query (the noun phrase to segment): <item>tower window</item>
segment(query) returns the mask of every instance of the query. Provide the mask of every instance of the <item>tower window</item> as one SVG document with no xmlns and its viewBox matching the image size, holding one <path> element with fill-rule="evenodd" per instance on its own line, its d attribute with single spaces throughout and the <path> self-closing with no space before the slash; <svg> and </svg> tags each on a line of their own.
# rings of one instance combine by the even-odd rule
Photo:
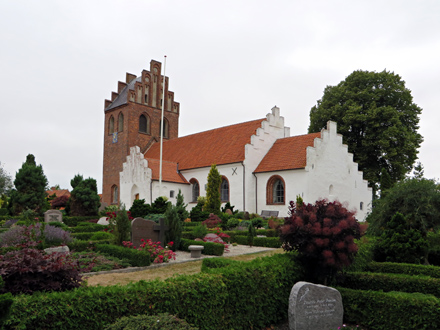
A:
<svg viewBox="0 0 440 330">
<path fill-rule="evenodd" d="M 118 117 L 118 132 L 122 132 L 124 128 L 124 117 L 122 113 L 120 113 Z"/>
<path fill-rule="evenodd" d="M 149 117 L 145 115 L 141 115 L 139 118 L 139 132 L 141 132 L 145 133 L 150 134 L 150 122 Z"/>
<path fill-rule="evenodd" d="M 118 204 L 118 189 L 117 185 L 113 185 L 111 189 L 111 198 L 112 204 Z"/>
<path fill-rule="evenodd" d="M 168 138 L 169 136 L 169 126 L 168 122 L 166 118 L 164 118 L 163 125 L 163 136 L 164 138 Z M 159 136 L 160 134 L 162 132 L 159 132 Z M 161 123 L 162 125 L 162 122 Z"/>
<path fill-rule="evenodd" d="M 115 117 L 111 116 L 109 122 L 109 134 L 113 134 L 114 132 L 114 118 Z"/>
</svg>

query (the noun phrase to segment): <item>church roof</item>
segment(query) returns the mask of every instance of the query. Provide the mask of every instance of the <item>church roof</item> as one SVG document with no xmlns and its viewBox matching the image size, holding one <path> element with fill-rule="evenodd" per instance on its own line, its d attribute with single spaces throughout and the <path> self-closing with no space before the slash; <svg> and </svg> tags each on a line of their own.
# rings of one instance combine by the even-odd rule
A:
<svg viewBox="0 0 440 330">
<path fill-rule="evenodd" d="M 127 99 L 128 91 L 130 90 L 134 90 L 134 87 L 136 82 L 140 82 L 142 81 L 142 77 L 136 77 L 138 78 L 134 79 L 129 83 L 124 88 L 121 92 L 116 98 L 105 110 L 106 111 L 115 108 L 124 104 L 127 104 Z"/>
<path fill-rule="evenodd" d="M 240 162 L 245 160 L 245 145 L 251 142 L 251 136 L 255 134 L 257 129 L 261 127 L 262 123 L 266 118 L 256 120 L 219 128 L 166 141 L 163 142 L 163 159 L 169 161 L 174 162 L 179 164 L 179 170 L 183 170 L 210 166 L 213 164 L 219 165 Z M 159 159 L 160 153 L 160 143 L 155 143 L 151 147 L 145 154 L 145 158 Z"/>
<path fill-rule="evenodd" d="M 177 163 L 167 161 L 163 161 L 162 168 L 162 181 L 181 183 L 188 184 L 190 183 L 183 177 L 183 175 L 177 172 Z M 148 167 L 152 170 L 152 180 L 159 181 L 159 166 L 160 160 L 156 159 L 147 158 L 148 163 Z"/>
<path fill-rule="evenodd" d="M 308 146 L 313 146 L 314 138 L 321 138 L 321 133 L 311 133 L 311 134 L 289 137 L 276 140 L 276 141 L 253 173 L 269 172 L 274 171 L 297 169 L 306 167 L 306 150 Z"/>
</svg>

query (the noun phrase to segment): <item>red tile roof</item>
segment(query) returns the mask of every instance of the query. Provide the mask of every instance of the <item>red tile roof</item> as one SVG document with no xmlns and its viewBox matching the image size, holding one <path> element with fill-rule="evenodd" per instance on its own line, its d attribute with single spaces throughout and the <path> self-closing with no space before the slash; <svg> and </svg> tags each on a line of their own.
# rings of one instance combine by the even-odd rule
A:
<svg viewBox="0 0 440 330">
<path fill-rule="evenodd" d="M 177 173 L 177 163 L 167 161 L 163 161 L 162 172 L 162 181 L 181 183 L 188 184 L 190 183 L 179 173 Z M 160 163 L 158 159 L 153 159 L 147 158 L 149 168 L 152 169 L 152 180 L 159 180 L 159 163 Z"/>
<path fill-rule="evenodd" d="M 163 144 L 163 159 L 169 161 L 179 164 L 179 170 L 211 166 L 213 164 L 220 165 L 244 161 L 245 157 L 245 145 L 250 143 L 251 136 L 255 134 L 257 130 L 265 118 L 238 124 L 219 128 L 166 141 Z M 160 155 L 160 143 L 155 143 L 151 147 L 145 154 L 145 158 L 152 159 L 159 159 Z"/>
<path fill-rule="evenodd" d="M 69 190 L 65 189 L 55 190 L 57 189 L 52 189 L 45 192 L 49 195 L 47 196 L 53 196 L 51 195 L 55 194 L 57 198 L 65 195 L 70 198 L 70 194 Z"/>
<path fill-rule="evenodd" d="M 306 165 L 306 148 L 309 146 L 313 146 L 314 139 L 321 137 L 321 133 L 312 133 L 310 134 L 278 139 L 260 163 L 254 172 L 257 173 L 304 168 Z"/>
</svg>

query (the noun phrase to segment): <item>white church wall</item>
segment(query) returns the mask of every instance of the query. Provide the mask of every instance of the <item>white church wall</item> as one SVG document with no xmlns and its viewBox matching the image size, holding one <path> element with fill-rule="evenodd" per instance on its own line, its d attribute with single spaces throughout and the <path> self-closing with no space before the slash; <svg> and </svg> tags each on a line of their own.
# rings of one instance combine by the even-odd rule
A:
<svg viewBox="0 0 440 330">
<path fill-rule="evenodd" d="M 160 185 L 159 186 L 159 181 L 155 180 L 152 183 L 152 198 L 146 199 L 146 202 L 151 204 L 153 202 L 159 197 L 162 196 L 166 197 L 174 206 L 177 201 L 177 196 L 180 189 L 184 197 L 185 204 L 189 202 L 187 198 L 191 191 L 191 186 L 187 184 L 183 184 L 179 183 L 162 181 L 161 189 L 159 189 Z"/>
<path fill-rule="evenodd" d="M 244 164 L 245 186 L 244 207 L 239 209 L 252 213 L 257 211 L 257 205 L 255 197 L 256 191 L 256 186 L 255 177 L 253 173 L 261 161 L 277 139 L 291 136 L 290 135 L 290 128 L 284 126 L 284 117 L 280 116 L 280 109 L 277 107 L 273 107 L 270 113 L 266 115 L 266 120 L 262 122 L 262 127 L 257 129 L 256 133 L 251 138 L 250 143 L 245 146 L 245 159 Z"/>
<path fill-rule="evenodd" d="M 150 200 L 150 184 L 152 175 L 152 171 L 148 166 L 148 162 L 140 151 L 139 147 L 135 146 L 130 148 L 130 154 L 127 156 L 126 161 L 123 165 L 123 169 L 120 173 L 120 202 L 124 204 L 127 209 L 131 207 L 135 199 L 135 195 L 138 194 L 140 199 Z"/>
<path fill-rule="evenodd" d="M 337 125 L 333 122 L 328 122 L 327 129 L 321 132 L 321 137 L 314 140 L 314 147 L 307 147 L 307 164 L 306 168 L 308 179 L 308 188 L 303 199 L 308 202 L 322 198 L 326 198 L 331 201 L 338 200 L 342 203 L 346 204 L 349 210 L 356 211 L 356 216 L 358 220 L 364 220 L 372 199 L 372 190 L 368 186 L 367 182 L 362 178 L 362 172 L 358 171 L 357 163 L 353 162 L 353 155 L 348 152 L 347 146 L 342 143 L 342 135 L 337 134 Z M 363 210 L 360 210 L 360 203 L 363 202 Z"/>
</svg>

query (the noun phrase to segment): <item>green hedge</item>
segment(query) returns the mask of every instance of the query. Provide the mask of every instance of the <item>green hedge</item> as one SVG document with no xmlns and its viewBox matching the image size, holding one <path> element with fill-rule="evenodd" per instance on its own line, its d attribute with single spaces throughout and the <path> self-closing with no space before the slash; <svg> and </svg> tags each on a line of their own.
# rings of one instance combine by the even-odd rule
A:
<svg viewBox="0 0 440 330">
<path fill-rule="evenodd" d="M 183 227 L 184 229 L 188 228 L 192 228 L 197 226 L 200 225 L 200 222 L 185 222 L 183 223 Z"/>
<path fill-rule="evenodd" d="M 377 273 L 391 273 L 411 275 L 421 275 L 428 276 L 436 278 L 440 278 L 440 267 L 434 266 L 423 265 L 411 264 L 398 263 L 386 262 L 370 262 L 366 268 L 366 271 Z"/>
<path fill-rule="evenodd" d="M 69 229 L 73 233 L 91 232 L 95 232 L 102 231 L 105 229 L 109 229 L 109 226 L 107 225 L 102 225 L 93 223 L 85 222 L 80 222 L 82 223 L 77 223 L 79 224 L 75 227 Z"/>
<path fill-rule="evenodd" d="M 341 292 L 344 309 L 344 323 L 361 324 L 369 329 L 380 330 L 389 330 L 418 329 L 431 330 L 440 328 L 440 302 L 435 296 L 418 293 L 390 292 L 367 291 L 342 288 L 336 288 Z"/>
<path fill-rule="evenodd" d="M 79 240 L 90 240 L 92 236 L 93 236 L 95 232 L 78 232 L 76 233 L 71 233 L 71 237 L 75 238 Z"/>
<path fill-rule="evenodd" d="M 424 294 L 431 294 L 440 297 L 440 279 L 424 276 L 414 276 L 398 274 L 372 273 L 346 273 L 341 286 L 352 289 L 369 290 L 377 291 L 381 290 L 385 292 L 398 291 L 412 293 L 418 292 Z"/>
<path fill-rule="evenodd" d="M 85 222 L 89 220 L 96 220 L 100 218 L 99 216 L 63 216 L 63 223 L 64 223 L 70 227 L 74 227 L 78 225 L 81 222 Z"/>
<path fill-rule="evenodd" d="M 14 303 L 10 318 L 6 322 L 5 329 L 66 330 L 77 329 L 80 324 L 82 329 L 99 330 L 124 316 L 145 314 L 150 315 L 166 312 L 175 315 L 202 329 L 259 329 L 279 322 L 287 318 L 288 300 L 293 284 L 303 279 L 300 270 L 292 260 L 290 254 L 279 254 L 274 256 L 255 260 L 247 263 L 237 262 L 225 267 L 216 268 L 204 267 L 206 272 L 189 276 L 179 276 L 162 281 L 140 282 L 124 286 L 84 287 L 67 292 L 39 293 L 32 295 L 21 295 L 14 297 Z"/>
<path fill-rule="evenodd" d="M 192 231 L 183 231 L 181 237 L 182 238 L 186 239 L 193 240 L 196 238 Z"/>
<path fill-rule="evenodd" d="M 188 247 L 191 245 L 200 245 L 204 246 L 204 249 L 202 250 L 202 254 L 209 255 L 211 255 L 222 256 L 224 252 L 224 245 L 219 243 L 207 242 L 190 240 L 186 239 L 181 239 L 180 248 L 180 250 L 185 251 L 189 251 Z"/>
<path fill-rule="evenodd" d="M 253 246 L 279 248 L 281 247 L 282 243 L 279 238 L 280 237 L 254 237 L 254 241 Z M 249 245 L 248 242 L 248 238 L 247 236 L 243 236 L 239 235 L 241 236 L 235 236 L 233 242 L 234 242 L 241 245 Z"/>
<path fill-rule="evenodd" d="M 95 244 L 96 251 L 110 255 L 116 257 L 120 259 L 125 259 L 130 262 L 131 265 L 135 267 L 140 267 L 149 266 L 151 263 L 150 254 L 144 251 L 140 251 L 135 249 L 109 244 Z"/>
<path fill-rule="evenodd" d="M 69 247 L 70 251 L 79 252 L 90 250 L 95 250 L 97 244 L 111 244 L 110 240 L 89 241 L 84 240 L 74 239 L 74 240 L 66 245 Z"/>
</svg>

